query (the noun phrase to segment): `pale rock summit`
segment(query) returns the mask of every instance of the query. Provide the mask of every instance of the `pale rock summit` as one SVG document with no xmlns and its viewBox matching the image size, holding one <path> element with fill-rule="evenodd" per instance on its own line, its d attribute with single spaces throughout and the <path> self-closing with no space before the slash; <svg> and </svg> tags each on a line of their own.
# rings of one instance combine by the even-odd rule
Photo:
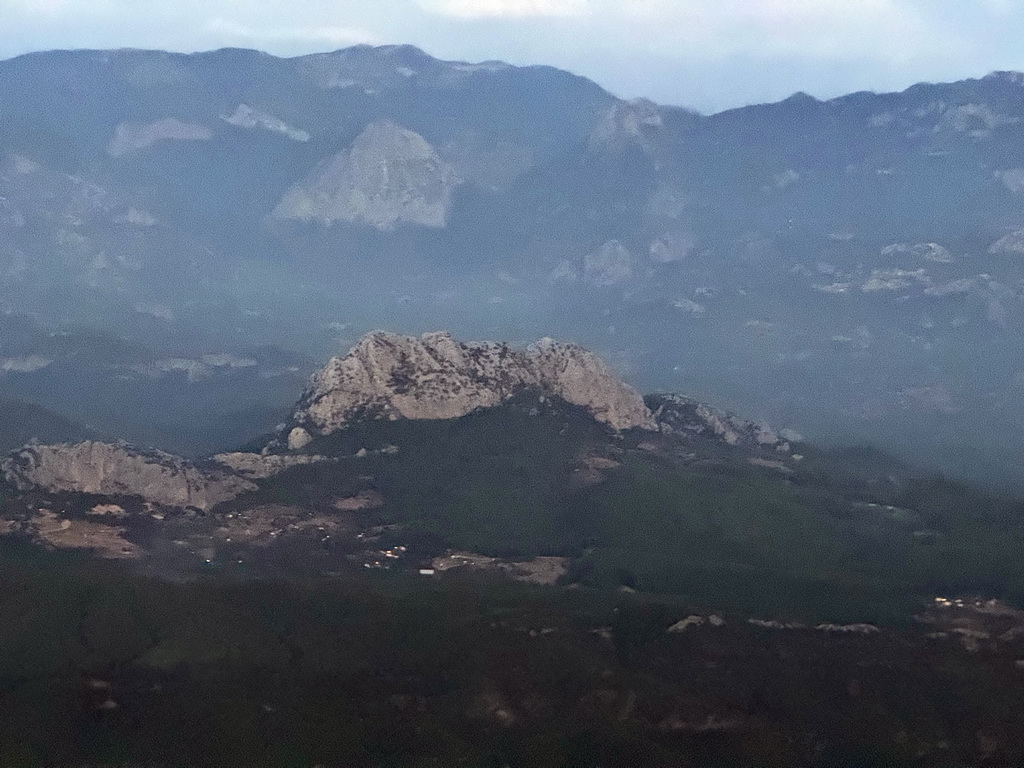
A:
<svg viewBox="0 0 1024 768">
<path fill-rule="evenodd" d="M 991 245 L 989 249 L 989 254 L 1008 256 L 1015 256 L 1024 255 L 1024 229 L 1019 229 L 1004 236 Z"/>
<path fill-rule="evenodd" d="M 184 122 L 176 118 L 169 117 L 146 124 L 124 123 L 118 125 L 114 135 L 107 147 L 107 153 L 112 157 L 121 157 L 150 147 L 158 142 L 169 141 L 210 141 L 213 137 L 213 132 L 206 126 Z"/>
<path fill-rule="evenodd" d="M 640 395 L 622 381 L 596 355 L 577 346 L 543 339 L 523 350 L 495 342 L 459 342 L 447 333 L 430 333 L 418 338 L 376 331 L 362 338 L 345 357 L 333 358 L 322 370 L 315 374 L 294 415 L 289 444 L 304 444 L 312 434 L 330 434 L 359 416 L 392 419 L 449 419 L 463 416 L 479 408 L 494 407 L 529 389 L 586 408 L 594 418 L 617 430 L 636 428 L 654 429 L 654 422 Z"/>
<path fill-rule="evenodd" d="M 582 275 L 584 282 L 595 287 L 609 287 L 621 284 L 633 278 L 634 274 L 634 258 L 631 252 L 618 240 L 610 240 L 605 243 L 597 250 L 584 257 Z"/>
<path fill-rule="evenodd" d="M 693 235 L 689 231 L 679 230 L 666 233 L 652 243 L 649 249 L 651 260 L 657 263 L 666 264 L 685 260 L 694 250 L 695 244 Z"/>
<path fill-rule="evenodd" d="M 955 106 L 948 106 L 944 104 L 936 104 L 934 108 L 941 114 L 937 128 L 945 128 L 958 133 L 965 133 L 979 139 L 990 137 L 992 130 L 1008 125 L 1012 125 L 1020 122 L 1020 117 L 996 112 L 989 104 L 979 103 L 969 103 Z"/>
<path fill-rule="evenodd" d="M 164 506 L 205 510 L 255 488 L 253 483 L 222 467 L 202 468 L 182 458 L 159 451 L 141 451 L 125 445 L 88 441 L 76 444 L 30 445 L 16 451 L 0 462 L 0 471 L 6 481 L 21 491 L 74 492 L 110 496 L 135 496 L 152 503 Z"/>
<path fill-rule="evenodd" d="M 381 230 L 391 230 L 404 223 L 442 229 L 447 223 L 452 194 L 461 181 L 455 171 L 422 136 L 388 121 L 378 121 L 367 126 L 350 147 L 324 163 L 308 177 L 288 190 L 271 215 L 275 218 L 329 224 L 336 222 L 364 223 Z"/>
<path fill-rule="evenodd" d="M 952 263 L 954 259 L 948 249 L 936 243 L 898 243 L 884 247 L 881 251 L 881 255 L 885 257 L 908 257 L 925 260 L 937 263 Z"/>
<path fill-rule="evenodd" d="M 869 118 L 869 127 L 881 129 L 896 129 L 902 131 L 907 138 L 921 138 L 943 133 L 960 134 L 979 141 L 992 138 L 994 130 L 1019 123 L 1021 118 L 1016 115 L 1003 113 L 985 103 L 971 103 L 951 104 L 944 98 L 922 105 L 878 113 Z"/>
<path fill-rule="evenodd" d="M 259 364 L 255 359 L 239 357 L 231 354 L 205 354 L 198 359 L 180 358 L 168 358 L 134 366 L 129 369 L 133 372 L 151 379 L 156 379 L 169 374 L 184 373 L 189 383 L 195 383 L 208 378 L 221 371 L 254 368 Z M 149 314 L 160 316 L 159 310 L 155 313 L 151 310 Z"/>
<path fill-rule="evenodd" d="M 142 210 L 130 207 L 126 212 L 113 218 L 114 223 L 119 224 L 124 224 L 137 227 L 153 227 L 159 224 L 159 220 L 146 210 Z"/>
<path fill-rule="evenodd" d="M 694 317 L 701 317 L 708 311 L 706 306 L 683 296 L 673 302 L 673 307 L 681 311 Z"/>
<path fill-rule="evenodd" d="M 406 45 L 389 45 L 381 46 L 357 45 L 338 51 L 302 56 L 295 60 L 303 78 L 326 90 L 341 89 L 357 89 L 369 94 L 378 94 L 399 87 L 410 78 L 420 74 L 419 69 L 432 70 L 440 64 L 419 49 Z"/>
<path fill-rule="evenodd" d="M 0 198 L 0 228 L 20 229 L 26 225 L 26 219 L 23 213 L 8 200 L 5 198 Z"/>
<path fill-rule="evenodd" d="M 925 269 L 910 270 L 900 269 L 873 269 L 868 278 L 861 286 L 860 291 L 867 293 L 885 291 L 896 291 L 906 289 L 916 285 L 930 286 L 931 279 Z"/>
<path fill-rule="evenodd" d="M 592 152 L 609 149 L 620 150 L 633 146 L 639 147 L 646 151 L 651 149 L 649 137 L 652 132 L 658 131 L 665 126 L 661 108 L 652 101 L 643 98 L 630 101 L 617 102 L 607 110 L 591 134 L 587 148 Z"/>
<path fill-rule="evenodd" d="M 0 373 L 34 373 L 50 366 L 55 360 L 36 354 L 30 354 L 25 356 L 6 358 L 0 358 Z"/>
<path fill-rule="evenodd" d="M 553 283 L 565 282 L 572 283 L 580 283 L 595 288 L 608 288 L 625 284 L 635 277 L 639 266 L 638 261 L 630 251 L 618 240 L 613 239 L 606 242 L 593 251 L 577 261 L 563 260 L 557 264 L 547 278 Z"/>
<path fill-rule="evenodd" d="M 260 129 L 281 134 L 295 141 L 304 143 L 309 141 L 311 137 L 307 131 L 293 127 L 278 118 L 243 103 L 239 105 L 231 115 L 222 115 L 221 119 L 227 123 L 236 127 L 248 129 Z"/>
<path fill-rule="evenodd" d="M 1007 190 L 1014 194 L 1019 194 L 1024 193 L 1024 168 L 1017 167 L 1003 170 L 997 170 L 993 172 L 993 176 L 1005 186 Z"/>
</svg>

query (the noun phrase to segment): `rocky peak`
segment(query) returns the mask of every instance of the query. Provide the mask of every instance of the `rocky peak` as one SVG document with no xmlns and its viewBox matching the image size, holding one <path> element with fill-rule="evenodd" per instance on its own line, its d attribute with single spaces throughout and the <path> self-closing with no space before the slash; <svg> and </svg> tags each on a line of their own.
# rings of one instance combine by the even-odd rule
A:
<svg viewBox="0 0 1024 768">
<path fill-rule="evenodd" d="M 280 134 L 299 142 L 308 142 L 311 138 L 308 132 L 291 126 L 274 116 L 254 108 L 248 104 L 240 103 L 231 115 L 221 115 L 221 120 L 236 127 L 247 129 L 258 129 Z"/>
<path fill-rule="evenodd" d="M 0 473 L 6 481 L 20 491 L 39 490 L 55 493 L 72 492 L 111 496 L 135 496 L 152 503 L 170 507 L 207 509 L 256 488 L 254 484 L 223 467 L 202 468 L 182 458 L 158 450 L 142 451 L 126 445 L 87 441 L 75 444 L 29 445 L 11 454 L 0 463 Z"/>
<path fill-rule="evenodd" d="M 206 126 L 182 121 L 174 117 L 167 117 L 147 124 L 124 123 L 118 125 L 114 136 L 107 145 L 107 153 L 112 157 L 118 158 L 150 147 L 160 142 L 177 141 L 211 141 L 215 134 Z"/>
<path fill-rule="evenodd" d="M 496 406 L 531 388 L 587 409 L 596 419 L 617 430 L 655 427 L 650 414 L 639 394 L 623 382 L 596 355 L 578 346 L 543 339 L 524 349 L 497 342 L 460 342 L 447 333 L 429 333 L 418 338 L 376 331 L 362 338 L 345 357 L 332 358 L 313 378 L 294 415 L 294 428 L 288 438 L 291 449 L 307 444 L 311 434 L 330 434 L 361 415 L 388 419 L 449 419 L 463 416 L 477 409 Z"/>
<path fill-rule="evenodd" d="M 349 148 L 334 156 L 308 177 L 288 190 L 273 213 L 273 217 L 328 224 L 338 221 L 365 223 L 382 230 L 390 230 L 403 223 L 440 228 L 446 225 L 453 191 L 461 182 L 454 170 L 423 137 L 388 120 L 370 123 Z"/>
</svg>

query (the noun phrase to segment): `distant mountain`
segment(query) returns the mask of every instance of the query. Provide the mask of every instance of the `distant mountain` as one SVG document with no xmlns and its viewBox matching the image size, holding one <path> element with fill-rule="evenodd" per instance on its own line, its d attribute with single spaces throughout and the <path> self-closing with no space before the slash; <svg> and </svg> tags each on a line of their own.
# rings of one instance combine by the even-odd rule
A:
<svg viewBox="0 0 1024 768">
<path fill-rule="evenodd" d="M 94 431 L 61 415 L 35 404 L 23 401 L 0 398 L 0 451 L 6 452 L 22 446 L 32 441 L 47 443 L 77 442 L 91 438 L 95 435 Z"/>
<path fill-rule="evenodd" d="M 306 358 L 271 347 L 236 346 L 233 353 L 203 338 L 176 338 L 170 334 L 153 334 L 147 344 L 107 331 L 78 327 L 56 330 L 21 316 L 0 315 L 0 397 L 41 403 L 76 420 L 92 425 L 100 434 L 194 455 L 232 448 L 270 430 L 284 418 L 312 367 Z"/>
<path fill-rule="evenodd" d="M 1024 416 L 1017 406 L 1024 384 L 1024 75 L 1006 72 L 950 84 L 921 84 L 895 94 L 858 93 L 821 103 L 806 95 L 711 115 L 614 97 L 596 84 L 553 68 L 441 61 L 409 46 L 360 47 L 285 60 L 243 49 L 187 55 L 135 50 L 46 52 L 0 62 L 0 308 L 51 328 L 81 323 L 141 344 L 166 360 L 187 344 L 201 357 L 271 345 L 299 356 L 323 357 L 377 326 L 407 333 L 445 326 L 466 337 L 569 338 L 599 350 L 644 389 L 683 390 L 828 440 L 870 439 L 940 467 L 1002 483 L 1024 483 Z M 245 405 L 273 409 L 286 404 L 278 393 Z M 233 379 L 218 390 L 222 403 L 243 391 Z"/>
</svg>

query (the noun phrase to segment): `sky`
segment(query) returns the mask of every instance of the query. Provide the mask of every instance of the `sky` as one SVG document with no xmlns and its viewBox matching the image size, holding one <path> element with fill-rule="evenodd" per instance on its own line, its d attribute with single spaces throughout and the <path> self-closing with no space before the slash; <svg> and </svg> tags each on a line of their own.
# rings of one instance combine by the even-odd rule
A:
<svg viewBox="0 0 1024 768">
<path fill-rule="evenodd" d="M 589 77 L 620 97 L 649 97 L 655 101 L 712 112 L 751 103 L 780 100 L 800 90 L 822 99 L 860 90 L 897 91 L 919 81 L 947 81 L 979 76 L 996 69 L 1024 70 L 1024 48 L 1018 37 L 1024 26 L 1024 0 L 0 0 L 0 58 L 51 48 L 152 48 L 188 52 L 227 47 L 255 48 L 283 56 L 331 50 L 358 44 L 413 44 L 440 58 L 474 61 L 499 59 L 518 65 L 549 64 Z"/>
</svg>

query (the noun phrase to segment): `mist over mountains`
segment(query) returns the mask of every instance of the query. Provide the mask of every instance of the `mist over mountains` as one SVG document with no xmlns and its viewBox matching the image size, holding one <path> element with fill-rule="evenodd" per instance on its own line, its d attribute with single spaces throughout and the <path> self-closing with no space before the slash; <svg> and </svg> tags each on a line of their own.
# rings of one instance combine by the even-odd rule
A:
<svg viewBox="0 0 1024 768">
<path fill-rule="evenodd" d="M 616 98 L 591 81 L 551 68 L 439 61 L 410 46 L 360 47 L 286 60 L 243 49 L 188 55 L 136 50 L 38 53 L 0 64 L 0 395 L 34 399 L 104 432 L 178 450 L 212 452 L 274 427 L 316 363 L 377 326 L 411 334 L 444 327 L 466 337 L 525 341 L 548 335 L 581 342 L 602 353 L 643 390 L 685 391 L 820 440 L 875 442 L 924 463 L 1001 484 L 1021 484 L 1024 287 L 1024 75 L 1005 72 L 952 84 L 922 84 L 897 94 L 858 93 L 823 103 L 805 95 L 713 115 Z"/>
</svg>

